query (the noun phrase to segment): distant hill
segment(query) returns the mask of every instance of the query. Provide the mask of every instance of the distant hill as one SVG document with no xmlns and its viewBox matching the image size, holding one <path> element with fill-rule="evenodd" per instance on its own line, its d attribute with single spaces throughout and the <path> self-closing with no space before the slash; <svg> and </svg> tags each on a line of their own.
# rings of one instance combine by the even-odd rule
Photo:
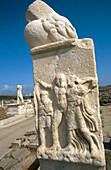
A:
<svg viewBox="0 0 111 170">
<path fill-rule="evenodd" d="M 99 93 L 100 105 L 102 106 L 111 105 L 111 85 L 107 85 L 109 86 L 100 86 L 99 89 Z"/>
<path fill-rule="evenodd" d="M 104 90 L 111 89 L 111 85 L 107 85 L 109 86 L 100 86 L 99 89 Z"/>
</svg>

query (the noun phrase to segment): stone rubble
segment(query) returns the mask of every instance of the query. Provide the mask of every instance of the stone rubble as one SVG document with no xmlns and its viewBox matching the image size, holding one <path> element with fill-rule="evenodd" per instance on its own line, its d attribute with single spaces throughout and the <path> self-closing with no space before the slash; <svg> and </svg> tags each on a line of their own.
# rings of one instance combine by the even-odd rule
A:
<svg viewBox="0 0 111 170">
<path fill-rule="evenodd" d="M 104 87 L 99 87 L 99 93 L 100 105 L 103 106 L 107 106 L 111 105 L 111 86 L 104 86 L 106 87 L 102 86 Z"/>
<path fill-rule="evenodd" d="M 30 154 L 30 151 L 28 149 L 24 148 L 20 149 L 16 149 L 18 150 L 12 152 L 12 157 L 15 159 L 20 160 L 24 157 Z"/>
<path fill-rule="evenodd" d="M 12 147 L 14 148 L 15 147 L 16 148 L 21 147 L 21 139 L 17 140 L 16 140 L 12 142 Z"/>
<path fill-rule="evenodd" d="M 36 161 L 36 151 L 38 144 L 37 138 L 35 139 L 35 135 L 32 135 L 36 133 L 34 129 L 36 128 L 33 128 L 26 132 L 24 136 L 21 137 L 16 139 L 17 140 L 21 140 L 21 147 L 16 148 L 14 147 L 8 150 L 1 150 L 0 153 L 0 168 L 4 168 L 4 170 L 7 168 L 13 170 L 24 170 L 23 167 L 24 163 L 26 167 L 26 165 L 30 162 L 30 165 L 34 163 L 32 162 Z M 111 138 L 109 137 L 104 137 L 104 145 L 106 149 L 105 148 L 106 162 L 106 166 L 107 170 L 110 170 L 111 166 L 110 159 L 111 161 Z M 27 140 L 32 138 L 36 140 L 33 140 L 33 144 L 31 140 Z M 36 166 L 39 166 L 38 163 L 39 162 L 36 162 Z M 40 167 L 38 167 L 37 170 L 40 170 Z M 25 160 L 25 164 L 24 162 Z"/>
<path fill-rule="evenodd" d="M 27 166 L 29 169 L 29 166 L 32 166 L 34 162 L 36 162 L 36 154 L 35 152 L 37 148 L 38 144 L 38 142 L 35 134 L 36 134 L 35 128 L 33 128 L 28 131 L 22 137 L 18 138 L 12 142 L 10 149 L 6 150 L 1 150 L 0 153 L 0 170 L 1 168 L 5 170 L 6 169 L 13 169 L 14 166 L 14 170 L 24 170 L 24 168 L 22 168 Z M 38 164 L 40 163 L 36 163 L 36 164 L 37 168 L 39 166 Z"/>
<path fill-rule="evenodd" d="M 1 161 L 0 162 L 0 168 L 2 168 L 4 170 L 10 169 L 11 167 L 18 163 L 18 160 L 11 158 L 7 158 Z"/>
</svg>

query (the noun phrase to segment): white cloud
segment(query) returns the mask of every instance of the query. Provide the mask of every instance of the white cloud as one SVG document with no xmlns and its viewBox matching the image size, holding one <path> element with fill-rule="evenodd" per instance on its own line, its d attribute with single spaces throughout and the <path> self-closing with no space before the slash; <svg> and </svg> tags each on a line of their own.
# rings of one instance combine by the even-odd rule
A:
<svg viewBox="0 0 111 170">
<path fill-rule="evenodd" d="M 4 87 L 2 88 L 0 88 L 0 94 L 16 94 L 17 92 L 17 86 L 12 86 L 4 85 Z M 22 89 L 23 94 L 33 93 L 33 85 L 22 85 L 23 88 Z"/>
<path fill-rule="evenodd" d="M 0 89 L 1 92 L 7 90 L 8 90 L 12 91 L 16 89 L 16 86 L 12 86 L 4 85 L 4 87 Z"/>
</svg>

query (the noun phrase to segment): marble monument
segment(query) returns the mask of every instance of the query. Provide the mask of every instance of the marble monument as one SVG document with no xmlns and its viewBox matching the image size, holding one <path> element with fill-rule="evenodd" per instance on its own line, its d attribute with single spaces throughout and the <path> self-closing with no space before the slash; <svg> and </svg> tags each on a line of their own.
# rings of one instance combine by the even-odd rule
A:
<svg viewBox="0 0 111 170">
<path fill-rule="evenodd" d="M 40 161 L 40 166 L 42 170 L 62 170 L 74 169 L 79 170 L 101 170 L 105 169 L 105 162 L 102 131 L 100 116 L 98 92 L 98 80 L 96 72 L 96 66 L 93 39 L 78 39 L 76 31 L 68 19 L 58 14 L 44 2 L 40 0 L 35 0 L 29 7 L 26 13 L 26 20 L 28 24 L 26 26 L 24 32 L 25 39 L 28 45 L 32 48 L 30 52 L 33 62 L 34 86 L 34 100 L 36 116 L 36 126 L 38 134 L 39 146 L 37 149 L 37 156 Z"/>
</svg>

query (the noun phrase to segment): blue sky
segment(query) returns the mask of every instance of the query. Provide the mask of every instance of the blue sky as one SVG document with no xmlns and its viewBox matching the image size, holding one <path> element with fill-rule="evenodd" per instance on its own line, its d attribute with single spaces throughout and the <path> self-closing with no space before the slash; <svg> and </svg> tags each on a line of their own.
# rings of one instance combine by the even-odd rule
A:
<svg viewBox="0 0 111 170">
<path fill-rule="evenodd" d="M 28 7 L 33 1 L 33 0 L 2 0 L 0 3 L 0 14 L 1 18 L 0 31 L 0 89 L 4 87 L 4 85 L 11 86 L 15 86 L 18 84 L 25 85 L 30 86 L 28 85 L 33 85 L 33 73 L 32 60 L 29 54 L 30 48 L 26 43 L 24 39 L 24 29 L 26 25 L 25 17 L 25 13 Z M 63 0 L 43 0 L 48 4 L 57 12 L 62 15 L 68 18 L 71 22 L 75 28 L 80 39 L 85 38 L 91 38 L 94 40 L 96 57 L 97 66 L 97 70 L 99 81 L 99 85 L 103 86 L 104 85 L 111 85 L 111 1 L 109 0 L 67 0 L 69 1 Z"/>
</svg>

